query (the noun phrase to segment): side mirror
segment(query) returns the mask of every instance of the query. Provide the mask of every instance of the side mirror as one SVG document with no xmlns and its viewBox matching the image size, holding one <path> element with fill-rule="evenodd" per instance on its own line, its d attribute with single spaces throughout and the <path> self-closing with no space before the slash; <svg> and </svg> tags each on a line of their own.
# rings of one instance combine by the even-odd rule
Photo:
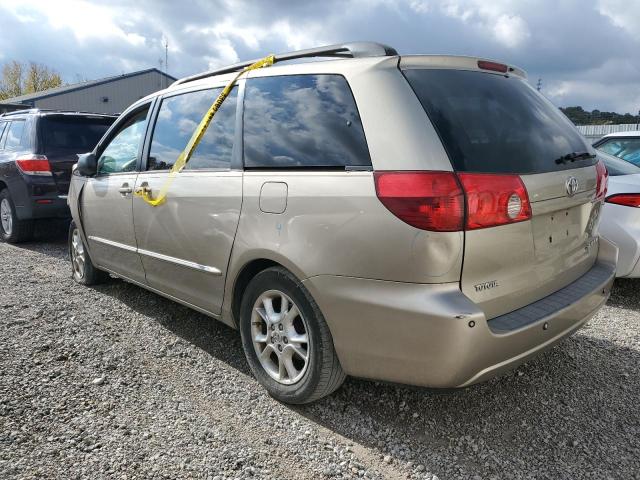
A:
<svg viewBox="0 0 640 480">
<path fill-rule="evenodd" d="M 97 172 L 97 159 L 94 153 L 87 153 L 78 155 L 78 159 L 76 171 L 82 176 L 89 177 L 94 176 Z"/>
</svg>

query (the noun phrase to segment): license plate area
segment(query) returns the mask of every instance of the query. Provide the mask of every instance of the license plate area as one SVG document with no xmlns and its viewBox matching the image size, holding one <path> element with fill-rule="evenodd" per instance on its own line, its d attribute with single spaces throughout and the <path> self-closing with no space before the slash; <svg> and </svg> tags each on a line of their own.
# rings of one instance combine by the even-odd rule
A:
<svg viewBox="0 0 640 480">
<path fill-rule="evenodd" d="M 591 222 L 593 211 L 590 203 L 535 216 L 532 223 L 536 256 L 540 259 L 545 259 L 552 256 L 558 256 L 565 252 L 571 251 L 585 243 L 587 236 L 587 228 Z"/>
</svg>

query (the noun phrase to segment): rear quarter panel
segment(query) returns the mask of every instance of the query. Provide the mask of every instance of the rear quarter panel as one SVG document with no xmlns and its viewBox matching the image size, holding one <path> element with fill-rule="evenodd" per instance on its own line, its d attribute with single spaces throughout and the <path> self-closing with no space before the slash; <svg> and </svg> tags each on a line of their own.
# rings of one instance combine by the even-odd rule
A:
<svg viewBox="0 0 640 480">
<path fill-rule="evenodd" d="M 259 258 L 266 258 L 278 262 L 290 270 L 301 280 L 318 275 L 334 275 L 419 283 L 442 283 L 459 281 L 462 258 L 463 234 L 459 232 L 441 233 L 428 232 L 411 227 L 394 216 L 381 204 L 376 196 L 372 172 L 290 172 L 245 172 L 243 190 L 243 206 L 230 264 L 229 277 L 231 282 L 249 261 Z M 285 182 L 289 188 L 286 209 L 282 214 L 264 213 L 260 208 L 260 193 L 265 182 Z"/>
</svg>

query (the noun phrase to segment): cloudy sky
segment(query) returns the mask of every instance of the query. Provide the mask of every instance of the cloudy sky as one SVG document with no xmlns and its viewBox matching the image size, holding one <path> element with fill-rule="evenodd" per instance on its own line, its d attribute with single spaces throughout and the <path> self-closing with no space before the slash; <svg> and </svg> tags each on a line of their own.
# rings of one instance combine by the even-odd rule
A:
<svg viewBox="0 0 640 480">
<path fill-rule="evenodd" d="M 44 63 L 58 70 L 66 82 L 96 78 L 157 66 L 164 56 L 163 35 L 169 42 L 169 74 L 180 77 L 218 66 L 271 53 L 353 40 L 374 40 L 389 44 L 401 53 L 441 53 L 473 55 L 500 59 L 525 68 L 533 85 L 542 77 L 543 92 L 559 106 L 580 105 L 586 108 L 636 113 L 640 110 L 640 0 L 325 0 L 321 1 L 267 0 L 260 1 L 234 0 L 187 1 L 119 0 L 85 2 L 73 0 L 40 1 L 36 0 L 0 0 L 0 64 L 12 59 Z"/>
</svg>

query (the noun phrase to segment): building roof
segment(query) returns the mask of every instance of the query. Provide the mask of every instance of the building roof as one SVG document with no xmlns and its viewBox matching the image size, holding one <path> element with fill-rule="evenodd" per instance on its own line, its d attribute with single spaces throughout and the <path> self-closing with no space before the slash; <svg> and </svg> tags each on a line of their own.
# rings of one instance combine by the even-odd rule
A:
<svg viewBox="0 0 640 480">
<path fill-rule="evenodd" d="M 23 103 L 53 96 L 93 87 L 110 82 L 141 75 L 152 72 L 156 72 L 174 81 L 178 79 L 163 72 L 156 68 L 147 69 L 126 74 L 118 75 L 89 81 L 66 85 L 37 92 L 23 95 L 7 99 L 0 103 Z"/>
</svg>

